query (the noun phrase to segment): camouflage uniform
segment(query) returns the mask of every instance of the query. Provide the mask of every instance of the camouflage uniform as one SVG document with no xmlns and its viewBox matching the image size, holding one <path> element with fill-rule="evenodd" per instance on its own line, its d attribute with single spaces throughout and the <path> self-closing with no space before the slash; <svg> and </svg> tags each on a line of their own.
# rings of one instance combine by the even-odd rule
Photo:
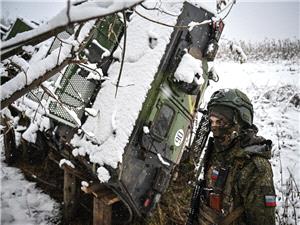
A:
<svg viewBox="0 0 300 225">
<path fill-rule="evenodd" d="M 252 115 L 249 120 L 238 120 L 226 129 L 222 143 L 215 138 L 211 138 L 209 142 L 204 161 L 204 174 L 205 187 L 201 199 L 202 203 L 200 207 L 199 216 L 199 224 L 220 224 L 224 225 L 228 224 L 239 225 L 271 225 L 275 224 L 275 190 L 274 190 L 272 169 L 268 160 L 271 156 L 271 146 L 272 142 L 256 135 L 257 129 L 252 123 Z M 238 132 L 237 136 L 232 137 L 233 130 Z M 233 110 L 235 116 L 240 113 Z M 214 132 L 215 136 L 219 132 Z"/>
</svg>

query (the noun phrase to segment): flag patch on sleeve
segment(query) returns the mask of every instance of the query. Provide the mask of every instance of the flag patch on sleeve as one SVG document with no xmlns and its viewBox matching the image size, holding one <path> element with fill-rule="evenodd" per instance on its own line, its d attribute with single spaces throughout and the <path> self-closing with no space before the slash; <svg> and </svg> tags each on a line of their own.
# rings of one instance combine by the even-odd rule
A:
<svg viewBox="0 0 300 225">
<path fill-rule="evenodd" d="M 213 169 L 211 177 L 212 180 L 217 180 L 219 173 L 219 171 L 214 169 Z"/>
<path fill-rule="evenodd" d="M 276 196 L 274 195 L 265 195 L 265 206 L 270 207 L 275 207 L 276 205 Z"/>
</svg>

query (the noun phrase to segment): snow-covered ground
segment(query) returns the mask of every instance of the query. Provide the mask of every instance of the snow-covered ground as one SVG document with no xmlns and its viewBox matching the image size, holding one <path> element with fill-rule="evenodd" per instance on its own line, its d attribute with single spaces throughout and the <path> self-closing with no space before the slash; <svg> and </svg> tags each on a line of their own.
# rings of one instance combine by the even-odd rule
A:
<svg viewBox="0 0 300 225">
<path fill-rule="evenodd" d="M 0 143 L 1 149 L 1 190 L 1 224 L 3 225 L 7 224 L 14 225 L 36 225 L 57 224 L 51 221 L 56 221 L 59 217 L 59 210 L 60 204 L 51 199 L 47 194 L 43 193 L 41 189 L 37 188 L 35 183 L 27 181 L 24 176 L 20 170 L 14 167 L 9 167 L 3 162 L 4 158 L 3 150 L 3 140 L 1 134 L 1 139 Z"/>
<path fill-rule="evenodd" d="M 296 190 L 300 183 L 300 147 L 300 104 L 299 100 L 300 94 L 299 74 L 300 70 L 298 65 L 284 61 L 280 63 L 256 62 L 241 64 L 233 62 L 228 62 L 216 61 L 215 66 L 220 78 L 218 83 L 212 82 L 207 91 L 205 101 L 207 101 L 212 93 L 219 88 L 238 88 L 245 92 L 251 99 L 253 103 L 255 111 L 254 123 L 259 127 L 259 134 L 273 141 L 273 157 L 271 161 L 273 168 L 277 199 L 277 208 L 282 220 L 284 211 L 290 216 L 280 224 L 296 224 L 293 215 L 294 211 L 299 218 L 300 214 L 300 203 L 299 196 L 296 195 Z M 52 200 L 35 187 L 34 183 L 26 181 L 18 169 L 9 167 L 2 163 L 1 176 L 1 217 L 1 224 L 14 224 L 18 225 L 31 224 L 47 224 L 47 218 L 52 217 L 56 217 L 57 213 L 58 204 Z M 285 210 L 283 206 L 288 206 Z M 297 219 L 299 224 L 300 218 Z"/>
</svg>

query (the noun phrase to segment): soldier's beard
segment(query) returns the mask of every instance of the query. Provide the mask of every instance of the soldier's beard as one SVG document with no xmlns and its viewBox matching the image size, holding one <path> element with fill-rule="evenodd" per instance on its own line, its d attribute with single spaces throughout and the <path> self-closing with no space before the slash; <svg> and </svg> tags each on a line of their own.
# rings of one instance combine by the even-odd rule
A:
<svg viewBox="0 0 300 225">
<path fill-rule="evenodd" d="M 233 125 L 217 126 L 211 127 L 211 130 L 213 134 L 213 136 L 217 143 L 221 145 L 225 148 L 230 145 L 235 138 L 239 135 L 239 131 L 240 129 L 238 124 L 235 124 Z"/>
</svg>

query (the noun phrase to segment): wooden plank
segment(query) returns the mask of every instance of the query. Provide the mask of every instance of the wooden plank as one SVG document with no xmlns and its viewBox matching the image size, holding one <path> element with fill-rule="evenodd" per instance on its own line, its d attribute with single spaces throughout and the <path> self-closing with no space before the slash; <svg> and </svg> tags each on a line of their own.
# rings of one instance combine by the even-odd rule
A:
<svg viewBox="0 0 300 225">
<path fill-rule="evenodd" d="M 77 168 L 73 168 L 67 165 L 68 164 L 64 164 L 60 167 L 67 170 L 68 170 L 69 173 L 71 173 L 82 180 L 96 180 L 96 179 L 98 180 L 96 176 L 92 175 L 89 171 L 85 171 L 83 172 Z M 75 166 L 77 165 L 73 162 L 75 165 Z"/>
<path fill-rule="evenodd" d="M 101 192 L 106 189 L 108 189 L 102 184 L 98 183 L 94 183 L 92 184 L 91 184 L 87 187 L 82 187 L 81 190 L 85 192 L 87 194 L 94 194 L 96 198 L 98 196 L 94 193 Z"/>
<path fill-rule="evenodd" d="M 110 205 L 105 204 L 102 200 L 95 197 L 93 199 L 93 225 L 111 225 L 112 210 L 112 206 Z"/>
<path fill-rule="evenodd" d="M 119 201 L 119 198 L 113 193 L 108 194 L 110 195 L 103 196 L 101 200 L 107 205 L 111 205 Z"/>
<path fill-rule="evenodd" d="M 89 178 L 89 176 L 88 176 L 77 169 L 75 168 L 73 168 L 65 164 L 63 164 L 62 167 L 64 170 L 73 175 L 76 177 L 80 178 L 82 180 L 88 180 Z"/>
<path fill-rule="evenodd" d="M 3 135 L 4 146 L 5 158 L 6 163 L 10 164 L 15 162 L 17 154 L 16 153 L 16 148 L 17 150 L 15 139 L 15 133 L 13 128 L 10 124 L 11 121 L 5 116 L 3 117 L 1 117 L 1 125 L 3 125 L 4 126 Z"/>
<path fill-rule="evenodd" d="M 69 172 L 67 169 L 64 169 L 64 223 L 66 224 L 70 224 L 70 222 L 74 216 L 76 212 L 77 208 L 78 203 L 77 205 L 78 194 L 79 194 L 76 176 L 70 173 Z"/>
<path fill-rule="evenodd" d="M 81 190 L 88 194 L 92 194 L 97 198 L 102 200 L 105 204 L 110 205 L 111 205 L 119 201 L 119 199 L 116 194 L 115 194 L 108 188 L 102 184 L 100 183 L 95 183 L 87 187 L 82 187 Z"/>
</svg>

